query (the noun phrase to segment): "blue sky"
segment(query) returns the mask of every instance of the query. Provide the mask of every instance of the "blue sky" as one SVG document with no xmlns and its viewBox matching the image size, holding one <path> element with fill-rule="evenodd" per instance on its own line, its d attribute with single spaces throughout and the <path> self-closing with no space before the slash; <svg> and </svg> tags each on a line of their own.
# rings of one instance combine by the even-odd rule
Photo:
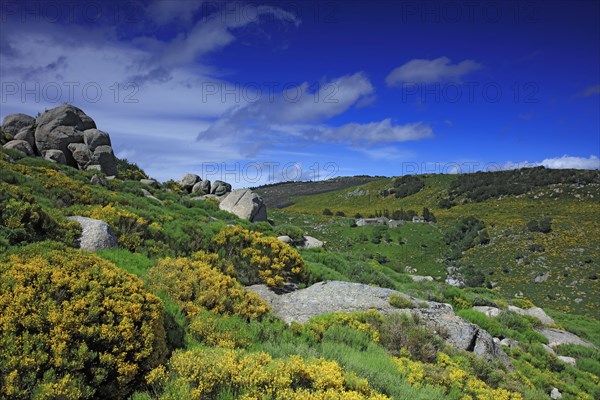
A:
<svg viewBox="0 0 600 400">
<path fill-rule="evenodd" d="M 0 118 L 19 111 L 32 115 L 67 101 L 81 108 L 96 121 L 99 128 L 110 133 L 117 155 L 135 162 L 159 180 L 175 179 L 187 172 L 196 172 L 208 179 L 224 179 L 239 187 L 281 180 L 326 178 L 331 176 L 363 174 L 392 176 L 406 173 L 474 171 L 537 165 L 559 168 L 600 168 L 600 4 L 593 1 L 468 1 L 301 1 L 237 2 L 178 0 L 142 1 L 50 1 L 3 1 L 0 10 Z"/>
</svg>

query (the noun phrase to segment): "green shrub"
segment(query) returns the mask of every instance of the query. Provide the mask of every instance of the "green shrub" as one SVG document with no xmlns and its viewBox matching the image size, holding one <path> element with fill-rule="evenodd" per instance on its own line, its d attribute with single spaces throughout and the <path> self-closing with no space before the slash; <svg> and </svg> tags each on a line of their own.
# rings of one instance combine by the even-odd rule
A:
<svg viewBox="0 0 600 400">
<path fill-rule="evenodd" d="M 394 189 L 395 197 L 400 199 L 417 193 L 422 190 L 425 186 L 424 181 L 419 177 L 412 175 L 407 175 L 396 179 L 394 183 Z"/>
<path fill-rule="evenodd" d="M 325 208 L 322 213 L 324 215 L 328 216 L 332 216 L 333 214 L 333 213 L 330 209 L 326 208 Z"/>
<path fill-rule="evenodd" d="M 384 317 L 382 324 L 380 326 L 380 337 L 381 343 L 392 355 L 399 355 L 403 349 L 409 352 L 414 358 L 423 362 L 432 362 L 436 357 L 437 353 L 443 349 L 444 345 L 443 340 L 430 329 L 420 324 L 419 319 L 414 316 L 402 313 L 394 313 Z"/>
<path fill-rule="evenodd" d="M 414 306 L 413 301 L 406 297 L 400 294 L 392 294 L 388 299 L 389 303 L 393 306 L 400 309 L 414 308 Z"/>
<path fill-rule="evenodd" d="M 5 257 L 0 264 L 0 393 L 11 398 L 26 398 L 31 396 L 39 398 L 125 398 L 148 371 L 164 361 L 166 350 L 162 308 L 159 298 L 145 291 L 142 281 L 93 254 L 72 250 L 56 243 L 30 246 Z"/>
<path fill-rule="evenodd" d="M 117 178 L 124 180 L 133 180 L 138 181 L 142 179 L 148 179 L 148 176 L 136 163 L 130 162 L 126 159 L 121 159 L 117 158 L 117 165 L 118 171 Z"/>
<path fill-rule="evenodd" d="M 287 224 L 283 224 L 285 225 L 280 225 L 275 228 L 275 233 L 279 236 L 288 236 L 295 242 L 299 242 L 303 241 L 304 236 L 304 232 L 299 228 L 293 225 Z"/>
<path fill-rule="evenodd" d="M 76 236 L 81 232 L 79 224 L 51 214 L 47 212 L 37 203 L 34 197 L 26 193 L 18 187 L 0 181 L 0 217 L 0 241 L 12 245 L 30 243 L 50 239 L 62 241 L 66 244 L 73 245 Z"/>
</svg>

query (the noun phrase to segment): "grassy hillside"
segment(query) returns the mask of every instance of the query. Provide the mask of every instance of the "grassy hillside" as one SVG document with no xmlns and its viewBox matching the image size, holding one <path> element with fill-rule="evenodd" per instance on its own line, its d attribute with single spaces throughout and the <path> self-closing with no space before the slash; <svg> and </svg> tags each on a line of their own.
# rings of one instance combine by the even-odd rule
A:
<svg viewBox="0 0 600 400">
<path fill-rule="evenodd" d="M 354 177 L 342 177 L 329 179 L 324 181 L 304 182 L 286 182 L 266 185 L 253 189 L 264 199 L 268 208 L 282 208 L 288 206 L 293 203 L 292 197 L 300 196 L 304 196 L 335 191 L 377 180 L 379 178 L 366 176 L 358 176 Z"/>
<path fill-rule="evenodd" d="M 474 216 L 483 221 L 491 239 L 489 244 L 478 245 L 466 251 L 460 261 L 481 271 L 507 297 L 521 293 L 533 299 L 536 303 L 563 311 L 599 317 L 597 302 L 600 295 L 600 207 L 600 186 L 597 182 L 600 172 L 568 171 L 574 176 L 592 174 L 591 184 L 573 183 L 543 184 L 516 195 L 502 195 L 475 202 L 465 196 L 454 196 L 455 205 L 449 208 L 440 208 L 440 202 L 450 197 L 458 175 L 430 175 L 420 176 L 425 186 L 418 192 L 403 198 L 397 198 L 393 195 L 383 196 L 381 192 L 394 186 L 394 178 L 382 179 L 362 185 L 332 192 L 294 198 L 294 204 L 284 209 L 286 214 L 309 231 L 314 230 L 313 223 L 302 223 L 303 219 L 295 216 L 305 214 L 320 218 L 326 223 L 330 218 L 323 218 L 323 209 L 328 208 L 334 213 L 342 212 L 349 217 L 359 214 L 365 217 L 382 210 L 411 209 L 420 214 L 425 206 L 438 218 L 435 227 L 427 228 L 404 226 L 397 230 L 390 230 L 391 242 L 377 251 L 389 257 L 393 269 L 414 268 L 418 273 L 442 276 L 448 262 L 444 259 L 447 254 L 441 239 L 445 231 L 467 216 Z M 357 238 L 371 235 L 372 227 L 341 230 L 332 228 L 314 233 L 337 245 L 339 238 Z M 551 233 L 530 232 L 526 229 L 528 222 L 551 217 Z M 415 230 L 430 230 L 430 236 L 407 241 L 408 246 L 396 246 L 396 237 L 406 236 L 409 240 Z M 545 282 L 533 283 L 537 276 L 544 276 Z M 374 252 L 370 245 L 362 246 L 363 251 Z M 350 221 L 341 224 L 349 227 Z"/>
<path fill-rule="evenodd" d="M 360 188 L 373 194 L 373 204 L 356 187 L 299 199 L 294 210 L 269 210 L 274 223 L 250 223 L 218 209 L 216 202 L 193 200 L 172 181 L 155 190 L 135 180 L 144 175 L 134 164 L 121 162 L 121 175 L 95 186 L 89 182 L 93 174 L 8 151 L 0 151 L 0 398 L 27 398 L 206 399 L 278 398 L 293 399 L 482 399 L 535 400 L 543 398 L 556 386 L 566 399 L 592 400 L 600 396 L 600 352 L 580 346 L 557 347 L 557 354 L 576 358 L 576 367 L 563 363 L 542 348 L 547 340 L 534 330 L 540 321 L 506 311 L 508 305 L 531 306 L 529 300 L 505 298 L 502 291 L 482 288 L 457 289 L 444 284 L 447 253 L 454 247 L 444 239 L 446 230 L 460 218 L 461 204 L 446 211 L 436 208 L 455 176 L 428 176 L 424 189 L 403 199 L 378 194 L 395 183 L 391 178 L 370 182 Z M 489 330 L 494 335 L 520 341 L 519 346 L 507 351 L 515 370 L 451 347 L 413 315 L 383 317 L 375 312 L 321 315 L 304 324 L 288 325 L 273 315 L 266 303 L 243 287 L 248 284 L 293 282 L 301 287 L 326 279 L 348 280 L 397 289 L 420 298 L 450 303 L 460 315 Z M 394 230 L 377 227 L 352 227 L 353 218 L 322 216 L 322 207 L 366 214 L 399 205 L 409 210 L 429 206 L 439 219 L 439 224 L 406 224 Z M 547 247 L 563 245 L 561 231 L 571 229 L 568 218 L 556 220 L 550 233 L 524 232 L 507 223 L 489 227 L 492 238 L 489 245 L 477 245 L 463 255 L 460 262 L 483 257 L 506 240 L 510 251 L 522 249 L 509 241 L 534 240 Z M 119 248 L 91 252 L 73 248 L 82 228 L 65 217 L 77 214 L 106 221 L 117 235 Z M 549 310 L 557 324 L 600 346 L 600 323 L 592 318 Z M 297 237 L 307 233 L 327 241 L 325 249 L 296 250 L 275 238 L 284 233 Z M 476 305 L 493 305 L 503 310 L 501 318 L 491 319 L 471 309 Z M 594 268 L 598 259 L 585 251 L 576 253 L 585 268 Z M 434 282 L 413 282 L 407 273 L 435 276 Z M 528 253 L 522 256 L 521 265 L 538 265 L 539 257 Z M 586 218 L 581 229 L 598 230 Z M 141 189 L 149 190 L 156 199 L 145 197 Z"/>
</svg>

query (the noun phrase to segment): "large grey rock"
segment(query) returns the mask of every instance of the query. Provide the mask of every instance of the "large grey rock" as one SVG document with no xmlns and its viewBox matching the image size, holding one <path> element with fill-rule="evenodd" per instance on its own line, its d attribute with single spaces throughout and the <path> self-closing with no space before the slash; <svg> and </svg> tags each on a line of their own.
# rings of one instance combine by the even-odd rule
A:
<svg viewBox="0 0 600 400">
<path fill-rule="evenodd" d="M 88 129 L 84 131 L 83 136 L 84 142 L 88 147 L 91 152 L 94 152 L 98 146 L 111 146 L 111 141 L 108 133 L 101 131 L 97 129 Z"/>
<path fill-rule="evenodd" d="M 98 146 L 95 150 L 92 157 L 91 164 L 95 164 L 100 166 L 101 170 L 108 176 L 114 176 L 118 174 L 117 162 L 111 147 L 103 145 L 104 146 Z"/>
<path fill-rule="evenodd" d="M 572 357 L 564 356 L 558 356 L 557 358 L 561 361 L 574 367 L 576 367 L 577 363 L 576 359 Z"/>
<path fill-rule="evenodd" d="M 154 179 L 141 179 L 140 181 L 141 183 L 151 187 L 154 188 L 158 189 L 159 187 L 159 186 L 158 182 Z"/>
<path fill-rule="evenodd" d="M 21 128 L 18 132 L 14 137 L 15 140 L 24 140 L 28 142 L 33 150 L 35 151 L 36 147 L 35 146 L 35 130 L 32 125 Z"/>
<path fill-rule="evenodd" d="M 196 183 L 198 183 L 201 179 L 198 175 L 189 173 L 184 175 L 181 179 L 179 183 L 181 187 L 189 193 L 192 189 Z"/>
<path fill-rule="evenodd" d="M 82 249 L 93 251 L 108 248 L 112 248 L 117 247 L 117 240 L 114 232 L 107 223 L 103 221 L 80 216 L 72 216 L 67 218 L 77 222 L 81 225 L 82 233 L 78 240 L 78 247 Z"/>
<path fill-rule="evenodd" d="M 200 180 L 193 186 L 191 190 L 191 194 L 205 195 L 210 194 L 211 188 L 211 182 L 208 180 Z M 222 191 L 221 189 L 220 194 L 216 194 L 216 195 L 221 196 L 226 193 Z"/>
<path fill-rule="evenodd" d="M 33 156 L 35 155 L 34 151 L 28 142 L 24 140 L 12 140 L 2 146 L 6 149 L 17 151 L 27 156 Z"/>
<path fill-rule="evenodd" d="M 515 306 L 510 305 L 508 308 L 508 311 L 511 311 L 521 315 L 526 315 L 534 317 L 540 320 L 541 323 L 545 325 L 552 325 L 556 322 L 550 317 L 539 307 L 535 307 L 527 309 L 523 309 Z"/>
<path fill-rule="evenodd" d="M 3 119 L 2 126 L 2 130 L 7 133 L 8 133 L 14 137 L 22 128 L 26 127 L 31 126 L 35 123 L 35 119 L 29 115 L 18 113 L 20 114 L 14 114 L 8 115 Z"/>
<path fill-rule="evenodd" d="M 537 331 L 547 338 L 549 342 L 548 345 L 554 347 L 563 344 L 575 344 L 592 348 L 596 346 L 582 339 L 576 335 L 569 332 L 551 328 L 543 327 L 545 328 L 537 329 Z"/>
<path fill-rule="evenodd" d="M 84 143 L 72 143 L 68 145 L 68 148 L 76 162 L 79 168 L 80 169 L 85 170 L 90 163 L 92 156 L 88 146 Z"/>
<path fill-rule="evenodd" d="M 560 391 L 556 388 L 555 387 L 551 390 L 550 397 L 553 400 L 558 400 L 562 399 L 562 395 Z"/>
<path fill-rule="evenodd" d="M 149 191 L 145 189 L 141 189 L 142 194 L 145 196 L 145 197 L 158 202 L 162 204 L 162 201 L 154 196 Z"/>
<path fill-rule="evenodd" d="M 196 183 L 195 183 L 190 192 L 192 194 L 202 195 L 207 194 L 202 189 L 202 182 L 204 181 L 200 181 Z"/>
<path fill-rule="evenodd" d="M 232 188 L 230 184 L 223 181 L 217 180 L 212 184 L 212 186 L 210 192 L 210 194 L 214 194 L 218 196 L 222 196 L 230 192 L 231 192 Z"/>
<path fill-rule="evenodd" d="M 98 175 L 94 174 L 90 180 L 90 184 L 95 185 L 101 186 L 105 186 L 106 184 L 106 183 L 103 178 L 99 177 Z"/>
<path fill-rule="evenodd" d="M 293 245 L 294 242 L 293 239 L 286 235 L 282 235 L 284 236 L 278 236 L 278 238 L 276 238 L 284 243 L 291 245 Z"/>
<path fill-rule="evenodd" d="M 232 192 L 219 204 L 219 208 L 232 213 L 241 218 L 248 220 L 252 222 L 267 221 L 267 210 L 266 206 L 260 197 L 255 193 L 248 189 L 237 189 Z"/>
<path fill-rule="evenodd" d="M 555 321 L 542 310 L 542 309 L 538 307 L 534 307 L 526 310 L 524 310 L 527 316 L 528 315 L 534 317 L 540 320 L 541 323 L 545 325 L 554 325 Z"/>
<path fill-rule="evenodd" d="M 474 305 L 473 310 L 484 313 L 486 316 L 491 318 L 496 317 L 501 313 L 501 310 L 495 307 L 485 306 L 475 306 Z"/>
<path fill-rule="evenodd" d="M 65 155 L 61 150 L 45 150 L 42 154 L 45 159 L 53 162 L 65 165 L 67 162 Z"/>
<path fill-rule="evenodd" d="M 501 346 L 505 346 L 511 348 L 515 348 L 519 347 L 519 342 L 515 340 L 509 338 L 505 338 L 501 340 L 500 343 Z"/>
<path fill-rule="evenodd" d="M 545 344 L 542 344 L 542 346 L 546 352 L 555 356 L 556 356 L 555 350 L 551 347 Z"/>
<path fill-rule="evenodd" d="M 303 243 L 298 246 L 304 248 L 308 249 L 315 248 L 320 248 L 324 247 L 324 242 L 310 236 L 304 236 L 304 240 Z"/>
<path fill-rule="evenodd" d="M 210 194 L 211 192 L 211 181 L 209 180 L 202 180 L 200 183 L 200 190 L 206 194 Z"/>
<path fill-rule="evenodd" d="M 288 293 L 277 294 L 264 285 L 256 285 L 246 288 L 257 294 L 270 305 L 275 315 L 279 317 L 288 323 L 295 322 L 305 323 L 315 316 L 335 312 L 347 312 L 375 310 L 383 314 L 402 312 L 410 312 L 398 310 L 389 303 L 389 297 L 394 294 L 399 294 L 412 299 L 415 303 L 419 301 L 394 290 L 355 283 L 331 281 L 317 283 L 307 288 Z M 464 320 L 455 314 L 450 305 L 433 302 L 427 302 L 428 308 L 416 308 L 409 311 L 418 315 L 423 323 L 431 329 L 437 332 L 443 332 L 446 342 L 457 348 L 475 353 L 487 359 L 499 360 L 510 367 L 511 363 L 508 357 L 488 332 L 471 323 Z"/>
<path fill-rule="evenodd" d="M 408 276 L 415 282 L 423 282 L 432 281 L 434 280 L 433 277 L 429 276 L 411 275 Z"/>
<path fill-rule="evenodd" d="M 67 160 L 67 164 L 77 168 L 77 164 L 67 146 L 72 143 L 84 143 L 84 130 L 90 127 L 95 127 L 95 123 L 78 108 L 71 105 L 63 105 L 47 111 L 42 114 L 36 119 L 37 127 L 35 133 L 35 140 L 38 151 L 42 154 L 46 150 L 60 150 L 64 153 Z"/>
</svg>

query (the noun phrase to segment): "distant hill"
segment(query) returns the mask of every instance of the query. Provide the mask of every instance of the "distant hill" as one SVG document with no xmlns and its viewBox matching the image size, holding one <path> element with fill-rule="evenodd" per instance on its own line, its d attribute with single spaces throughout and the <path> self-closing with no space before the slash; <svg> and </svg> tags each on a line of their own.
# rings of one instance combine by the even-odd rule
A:
<svg viewBox="0 0 600 400">
<path fill-rule="evenodd" d="M 300 196 L 304 196 L 330 192 L 368 183 L 382 178 L 380 177 L 358 176 L 352 177 L 340 177 L 327 180 L 319 181 L 287 182 L 278 183 L 261 186 L 252 189 L 261 196 L 269 208 L 283 208 L 292 205 L 294 202 L 293 198 Z"/>
<path fill-rule="evenodd" d="M 600 190 L 600 171 L 554 170 L 542 168 L 520 170 L 460 175 L 421 175 L 416 177 L 422 184 L 409 179 L 383 178 L 333 191 L 308 195 L 302 193 L 318 191 L 319 183 L 304 183 L 303 192 L 291 197 L 294 203 L 281 210 L 288 215 L 312 215 L 324 220 L 323 211 L 327 207 L 333 214 L 342 213 L 349 217 L 359 214 L 365 217 L 386 212 L 389 216 L 396 210 L 413 210 L 420 216 L 426 206 L 437 218 L 439 230 L 423 247 L 416 245 L 408 252 L 414 260 L 431 260 L 424 264 L 411 260 L 394 261 L 394 248 L 383 248 L 394 268 L 416 268 L 418 273 L 432 273 L 445 270 L 450 263 L 447 257 L 449 250 L 438 244 L 446 232 L 456 226 L 464 217 L 473 216 L 484 222 L 489 241 L 485 244 L 476 244 L 462 253 L 459 262 L 484 274 L 487 283 L 496 286 L 505 296 L 525 295 L 539 304 L 563 311 L 598 316 L 597 301 L 600 294 Z M 324 229 L 322 235 L 334 247 L 346 233 Z M 538 224 L 545 219 L 550 222 L 550 230 L 544 233 Z M 269 202 L 270 191 L 263 191 L 264 200 Z M 432 247 L 443 254 L 431 255 Z M 433 267 L 431 259 L 438 261 L 438 267 Z M 301 224 L 303 218 L 296 218 L 294 223 Z"/>
</svg>

